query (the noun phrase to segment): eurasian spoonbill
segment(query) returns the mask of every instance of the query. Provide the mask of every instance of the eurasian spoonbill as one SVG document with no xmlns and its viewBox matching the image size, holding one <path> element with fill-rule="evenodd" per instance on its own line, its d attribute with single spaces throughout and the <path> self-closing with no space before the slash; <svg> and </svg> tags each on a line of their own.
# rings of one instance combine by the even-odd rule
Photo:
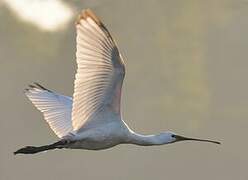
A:
<svg viewBox="0 0 248 180">
<path fill-rule="evenodd" d="M 219 142 L 210 140 L 191 138 L 178 135 L 172 132 L 165 132 L 155 135 L 143 135 L 133 132 L 122 119 L 120 106 L 122 85 L 125 74 L 125 65 L 114 40 L 105 26 L 95 14 L 89 8 L 80 14 L 76 22 L 76 27 L 77 35 L 76 40 L 77 44 L 76 59 L 78 67 L 77 72 L 75 77 L 73 98 L 62 95 L 47 89 L 37 83 L 29 86 L 25 93 L 29 99 L 44 115 L 45 119 L 53 131 L 61 140 L 52 144 L 38 147 L 28 146 L 18 150 L 13 154 L 32 154 L 48 150 L 65 148 L 74 149 L 78 149 L 99 150 L 109 148 L 119 144 L 134 144 L 143 146 L 160 145 L 172 143 L 185 140 L 209 142 L 219 144 Z"/>
</svg>

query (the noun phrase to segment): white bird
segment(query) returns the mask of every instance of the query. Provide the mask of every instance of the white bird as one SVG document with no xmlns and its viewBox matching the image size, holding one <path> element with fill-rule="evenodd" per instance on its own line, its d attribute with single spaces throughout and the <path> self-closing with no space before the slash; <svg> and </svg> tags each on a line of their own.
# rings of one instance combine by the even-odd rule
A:
<svg viewBox="0 0 248 180">
<path fill-rule="evenodd" d="M 65 148 L 74 149 L 78 149 L 99 150 L 109 148 L 119 144 L 134 144 L 143 146 L 160 145 L 172 143 L 185 140 L 202 141 L 220 144 L 219 142 L 215 141 L 200 139 L 183 137 L 171 132 L 166 132 L 155 135 L 143 135 L 133 132 L 122 119 L 120 106 L 122 85 L 125 74 L 125 65 L 114 40 L 105 26 L 95 14 L 89 9 L 82 11 L 76 22 L 76 26 L 77 36 L 76 40 L 77 44 L 76 58 L 78 69 L 75 77 L 73 98 L 62 95 L 49 90 L 37 83 L 29 86 L 25 93 L 29 99 L 43 114 L 45 119 L 53 131 L 61 140 L 52 144 L 38 147 L 32 146 L 27 146 L 16 151 L 14 154 L 32 154 L 48 150 Z"/>
</svg>

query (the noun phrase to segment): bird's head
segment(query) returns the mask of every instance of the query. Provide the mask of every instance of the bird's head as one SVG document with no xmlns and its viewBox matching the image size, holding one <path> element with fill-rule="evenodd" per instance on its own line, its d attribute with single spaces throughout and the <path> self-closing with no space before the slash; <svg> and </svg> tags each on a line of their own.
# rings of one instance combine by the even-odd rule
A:
<svg viewBox="0 0 248 180">
<path fill-rule="evenodd" d="M 162 133 L 159 135 L 161 139 L 162 139 L 168 143 L 173 143 L 183 141 L 197 141 L 206 142 L 218 144 L 222 144 L 220 142 L 211 140 L 203 139 L 193 138 L 177 135 L 176 133 L 170 132 L 164 132 L 166 133 Z"/>
</svg>

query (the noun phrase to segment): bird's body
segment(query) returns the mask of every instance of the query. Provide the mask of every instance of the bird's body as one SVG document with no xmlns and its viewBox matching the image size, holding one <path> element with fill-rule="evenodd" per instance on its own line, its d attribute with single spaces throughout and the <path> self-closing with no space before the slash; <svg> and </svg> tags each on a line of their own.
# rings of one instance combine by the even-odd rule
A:
<svg viewBox="0 0 248 180">
<path fill-rule="evenodd" d="M 214 141 L 190 138 L 183 137 L 171 132 L 167 132 L 156 135 L 144 135 L 138 134 L 131 130 L 122 119 L 121 114 L 121 93 L 122 85 L 125 74 L 125 67 L 124 62 L 115 43 L 108 30 L 100 20 L 91 10 L 87 9 L 82 12 L 76 22 L 77 36 L 77 50 L 76 54 L 78 67 L 75 79 L 74 88 L 74 93 L 72 98 L 54 92 L 45 88 L 36 82 L 24 92 L 31 101 L 44 115 L 45 119 L 53 131 L 61 140 L 52 144 L 38 147 L 28 146 L 18 150 L 15 154 L 23 153 L 24 154 L 31 154 L 39 152 L 59 148 L 98 150 L 112 147 L 119 144 L 133 144 L 145 146 L 166 144 L 184 140 L 204 141 L 218 143 Z"/>
<path fill-rule="evenodd" d="M 102 116 L 104 117 L 102 118 L 110 118 L 114 121 L 103 124 L 99 124 L 99 126 L 91 127 L 93 128 L 83 129 L 79 131 L 75 136 L 68 139 L 72 140 L 72 142 L 68 147 L 68 148 L 75 149 L 82 149 L 95 150 L 106 149 L 125 142 L 125 141 L 128 137 L 129 133 L 129 129 L 122 120 L 118 117 L 111 114 L 107 115 L 106 114 Z"/>
</svg>

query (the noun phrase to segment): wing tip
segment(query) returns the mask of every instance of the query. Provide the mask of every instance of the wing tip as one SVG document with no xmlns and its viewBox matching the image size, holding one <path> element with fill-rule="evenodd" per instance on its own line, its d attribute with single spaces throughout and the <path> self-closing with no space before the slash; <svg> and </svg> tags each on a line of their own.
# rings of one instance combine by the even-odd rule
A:
<svg viewBox="0 0 248 180">
<path fill-rule="evenodd" d="M 82 10 L 80 14 L 79 14 L 77 19 L 75 23 L 76 25 L 79 24 L 80 24 L 80 20 L 83 19 L 85 20 L 89 17 L 95 22 L 99 25 L 102 25 L 102 22 L 101 21 L 92 10 L 88 8 L 89 9 L 86 9 Z"/>
<path fill-rule="evenodd" d="M 81 22 L 80 22 L 82 19 L 86 21 L 87 21 L 87 18 L 89 18 L 95 22 L 102 30 L 107 36 L 109 38 L 113 41 L 113 39 L 106 27 L 94 12 L 90 9 L 86 9 L 82 10 L 80 14 L 79 14 L 77 19 L 75 23 L 76 26 L 81 24 Z"/>
<path fill-rule="evenodd" d="M 28 87 L 24 89 L 24 92 L 25 94 L 33 90 L 38 90 L 36 89 L 41 90 L 42 90 L 50 92 L 52 92 L 52 91 L 46 88 L 40 84 L 36 82 L 32 82 L 34 83 L 28 85 Z"/>
</svg>

